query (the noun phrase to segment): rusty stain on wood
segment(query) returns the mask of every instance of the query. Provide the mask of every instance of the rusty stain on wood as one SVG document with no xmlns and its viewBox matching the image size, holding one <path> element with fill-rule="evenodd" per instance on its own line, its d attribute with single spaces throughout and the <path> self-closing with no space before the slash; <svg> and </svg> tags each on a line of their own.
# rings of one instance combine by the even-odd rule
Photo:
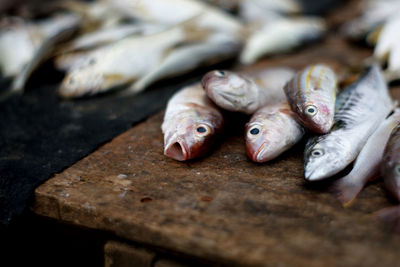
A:
<svg viewBox="0 0 400 267">
<path fill-rule="evenodd" d="M 230 129 L 239 129 L 232 132 L 227 132 L 223 141 L 207 158 L 181 163 L 163 156 L 163 140 L 160 128 L 162 117 L 161 113 L 116 138 L 76 164 L 37 188 L 33 210 L 38 214 L 54 218 L 61 221 L 112 232 L 123 238 L 223 264 L 266 266 L 286 265 L 295 266 L 393 266 L 399 263 L 400 237 L 393 234 L 369 214 L 379 209 L 393 204 L 387 196 L 380 181 L 371 184 L 362 192 L 352 207 L 345 209 L 327 190 L 327 183 L 308 184 L 304 182 L 302 155 L 304 144 L 300 144 L 274 161 L 264 164 L 254 164 L 246 157 L 242 132 L 243 124 L 231 125 Z M 325 62 L 339 71 L 349 65 L 355 66 L 371 54 L 371 50 L 348 43 L 332 32 L 323 42 L 302 49 L 298 52 L 267 59 L 251 68 L 284 65 L 300 68 L 312 63 Z M 339 24 L 340 20 L 349 17 L 349 11 L 343 7 L 330 17 L 331 25 Z M 396 99 L 400 100 L 400 87 L 391 90 Z"/>
</svg>

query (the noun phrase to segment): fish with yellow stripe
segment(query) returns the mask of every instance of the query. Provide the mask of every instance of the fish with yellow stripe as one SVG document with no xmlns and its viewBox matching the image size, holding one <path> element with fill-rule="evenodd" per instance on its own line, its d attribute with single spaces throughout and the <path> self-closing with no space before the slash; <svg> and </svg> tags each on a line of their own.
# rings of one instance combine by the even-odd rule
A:
<svg viewBox="0 0 400 267">
<path fill-rule="evenodd" d="M 329 132 L 333 125 L 336 95 L 337 89 L 337 79 L 333 70 L 327 66 L 322 64 L 316 64 L 307 67 L 296 74 L 286 85 L 284 89 L 288 102 L 293 112 L 297 114 L 299 120 L 305 127 L 314 132 L 323 134 Z"/>
</svg>

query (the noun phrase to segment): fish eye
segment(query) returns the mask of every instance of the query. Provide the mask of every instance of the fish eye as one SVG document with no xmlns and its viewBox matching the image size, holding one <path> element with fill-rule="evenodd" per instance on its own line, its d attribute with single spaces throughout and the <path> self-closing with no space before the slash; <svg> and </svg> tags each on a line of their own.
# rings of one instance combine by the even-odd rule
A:
<svg viewBox="0 0 400 267">
<path fill-rule="evenodd" d="M 224 77 L 226 73 L 226 72 L 219 70 L 218 70 L 214 73 L 216 73 L 216 76 L 220 77 Z"/>
<path fill-rule="evenodd" d="M 394 167 L 394 171 L 396 175 L 400 175 L 400 164 L 398 164 Z"/>
<path fill-rule="evenodd" d="M 324 153 L 325 152 L 321 149 L 315 149 L 311 151 L 311 156 L 315 157 L 319 157 L 323 155 Z"/>
<path fill-rule="evenodd" d="M 73 78 L 69 78 L 68 83 L 70 84 L 74 84 L 74 79 Z"/>
<path fill-rule="evenodd" d="M 208 135 L 211 131 L 210 127 L 204 124 L 201 124 L 196 127 L 196 131 L 198 135 L 203 136 Z"/>
<path fill-rule="evenodd" d="M 96 63 L 96 59 L 95 58 L 91 58 L 88 63 L 90 65 L 92 65 Z"/>
<path fill-rule="evenodd" d="M 252 128 L 249 132 L 250 132 L 250 134 L 254 135 L 258 135 L 260 131 L 258 127 L 256 127 Z"/>
<path fill-rule="evenodd" d="M 308 105 L 305 107 L 305 111 L 304 111 L 306 115 L 311 116 L 313 116 L 317 114 L 318 110 L 316 106 L 312 105 Z"/>
</svg>

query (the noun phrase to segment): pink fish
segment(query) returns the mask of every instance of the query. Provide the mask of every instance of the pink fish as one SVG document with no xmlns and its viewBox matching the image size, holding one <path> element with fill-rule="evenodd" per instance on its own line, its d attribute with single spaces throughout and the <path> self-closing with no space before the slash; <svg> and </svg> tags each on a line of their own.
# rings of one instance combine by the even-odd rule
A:
<svg viewBox="0 0 400 267">
<path fill-rule="evenodd" d="M 164 135 L 164 154 L 167 156 L 179 161 L 183 161 L 203 156 L 209 151 L 218 135 L 222 132 L 224 121 L 222 114 L 218 108 L 209 100 L 200 84 L 196 84 L 184 88 L 178 92 L 169 100 L 165 114 L 163 123 L 161 127 Z"/>
</svg>

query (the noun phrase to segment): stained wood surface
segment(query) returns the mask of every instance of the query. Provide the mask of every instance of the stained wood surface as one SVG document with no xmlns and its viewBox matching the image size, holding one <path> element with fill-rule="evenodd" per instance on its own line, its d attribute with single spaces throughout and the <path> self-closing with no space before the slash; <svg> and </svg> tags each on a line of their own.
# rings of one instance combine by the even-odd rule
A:
<svg viewBox="0 0 400 267">
<path fill-rule="evenodd" d="M 264 164 L 256 164 L 249 161 L 244 151 L 243 124 L 231 120 L 223 140 L 207 157 L 198 160 L 182 163 L 163 156 L 163 140 L 160 128 L 162 117 L 160 113 L 116 138 L 76 164 L 48 181 L 36 189 L 33 209 L 35 213 L 69 223 L 112 232 L 120 237 L 137 242 L 227 265 L 271 266 L 397 266 L 400 261 L 400 237 L 393 234 L 369 214 L 393 204 L 385 192 L 380 181 L 371 184 L 362 192 L 352 207 L 345 209 L 328 190 L 329 182 L 307 184 L 303 178 L 303 164 L 302 155 L 304 144 L 300 144 L 274 161 Z M 287 55 L 267 59 L 250 68 L 284 65 L 300 68 L 311 63 L 325 62 L 339 71 L 351 65 L 358 65 L 371 53 L 370 49 L 348 43 L 332 31 L 324 41 Z M 329 17 L 330 26 L 335 27 L 354 13 L 354 3 L 337 11 Z M 393 88 L 392 93 L 400 101 L 400 88 Z"/>
</svg>

